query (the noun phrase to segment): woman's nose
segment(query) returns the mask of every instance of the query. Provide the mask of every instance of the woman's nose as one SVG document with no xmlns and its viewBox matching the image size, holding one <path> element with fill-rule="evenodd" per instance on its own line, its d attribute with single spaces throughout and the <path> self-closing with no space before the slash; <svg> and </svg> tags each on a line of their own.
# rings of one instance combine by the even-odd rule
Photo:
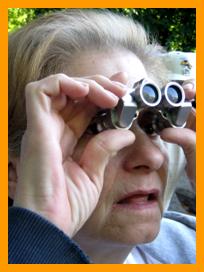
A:
<svg viewBox="0 0 204 272">
<path fill-rule="evenodd" d="M 164 147 L 161 140 L 160 140 L 159 136 L 152 137 L 147 135 L 146 133 L 140 130 L 136 132 L 136 139 L 134 143 L 128 149 L 127 160 L 125 160 L 125 164 L 124 165 L 126 170 L 130 171 L 138 169 L 148 171 L 155 171 L 159 170 L 164 163 L 165 161 L 165 152 Z"/>
</svg>

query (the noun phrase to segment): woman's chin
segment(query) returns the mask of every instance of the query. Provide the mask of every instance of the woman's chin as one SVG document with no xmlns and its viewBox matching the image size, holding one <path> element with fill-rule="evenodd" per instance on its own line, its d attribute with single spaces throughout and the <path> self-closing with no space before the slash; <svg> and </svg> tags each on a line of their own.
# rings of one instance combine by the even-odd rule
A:
<svg viewBox="0 0 204 272">
<path fill-rule="evenodd" d="M 158 234 L 160 229 L 160 220 L 157 220 L 151 223 L 147 222 L 149 223 L 142 222 L 144 223 L 131 224 L 127 224 L 124 226 L 116 226 L 112 227 L 108 226 L 103 229 L 103 231 L 100 236 L 102 236 L 102 240 L 111 241 L 113 242 L 111 243 L 117 243 L 125 245 L 134 245 L 139 244 L 148 243 L 154 240 Z"/>
</svg>

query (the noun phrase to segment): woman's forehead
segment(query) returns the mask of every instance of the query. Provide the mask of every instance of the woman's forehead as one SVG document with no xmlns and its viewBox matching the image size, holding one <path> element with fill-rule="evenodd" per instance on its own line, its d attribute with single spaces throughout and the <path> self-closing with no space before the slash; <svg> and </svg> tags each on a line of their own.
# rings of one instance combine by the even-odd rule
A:
<svg viewBox="0 0 204 272">
<path fill-rule="evenodd" d="M 119 72 L 125 72 L 128 77 L 128 85 L 132 86 L 133 83 L 145 77 L 147 77 L 147 73 L 145 69 L 143 64 L 137 56 L 131 52 L 126 50 L 114 50 L 116 51 L 102 52 L 87 52 L 79 57 L 74 59 L 72 62 L 71 69 L 72 70 L 68 71 L 69 76 L 80 77 L 84 77 L 88 76 L 97 75 L 96 74 L 105 76 L 109 78 L 115 74 Z"/>
</svg>

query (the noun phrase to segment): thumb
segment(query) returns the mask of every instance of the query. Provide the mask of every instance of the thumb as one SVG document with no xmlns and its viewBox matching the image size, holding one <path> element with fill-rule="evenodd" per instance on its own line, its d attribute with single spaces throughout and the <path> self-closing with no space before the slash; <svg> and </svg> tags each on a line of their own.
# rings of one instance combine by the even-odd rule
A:
<svg viewBox="0 0 204 272">
<path fill-rule="evenodd" d="M 103 184 L 103 178 L 105 169 L 111 157 L 117 154 L 118 151 L 127 146 L 131 144 L 135 141 L 135 135 L 131 131 L 127 130 L 114 129 L 112 130 L 106 130 L 100 133 L 93 137 L 87 145 L 82 155 L 80 162 L 81 167 L 83 168 L 89 177 L 96 185 L 98 189 L 101 189 Z"/>
<path fill-rule="evenodd" d="M 160 132 L 160 134 L 161 138 L 165 141 L 177 144 L 181 146 L 182 147 L 186 157 L 187 163 L 186 169 L 189 179 L 193 182 L 195 182 L 195 174 L 196 152 L 196 136 L 195 132 L 190 129 L 186 128 L 167 128 Z"/>
</svg>

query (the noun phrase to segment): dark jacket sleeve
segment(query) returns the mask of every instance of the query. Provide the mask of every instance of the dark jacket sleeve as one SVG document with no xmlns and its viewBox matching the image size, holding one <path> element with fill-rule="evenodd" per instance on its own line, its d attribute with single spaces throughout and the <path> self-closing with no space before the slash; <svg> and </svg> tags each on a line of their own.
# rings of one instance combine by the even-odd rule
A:
<svg viewBox="0 0 204 272">
<path fill-rule="evenodd" d="M 57 227 L 40 216 L 26 209 L 15 207 L 11 207 L 13 208 L 9 208 L 9 261 L 8 259 L 9 264 L 86 264 L 90 263 L 88 258 L 79 247 L 76 243 L 67 236 L 60 230 Z"/>
</svg>

